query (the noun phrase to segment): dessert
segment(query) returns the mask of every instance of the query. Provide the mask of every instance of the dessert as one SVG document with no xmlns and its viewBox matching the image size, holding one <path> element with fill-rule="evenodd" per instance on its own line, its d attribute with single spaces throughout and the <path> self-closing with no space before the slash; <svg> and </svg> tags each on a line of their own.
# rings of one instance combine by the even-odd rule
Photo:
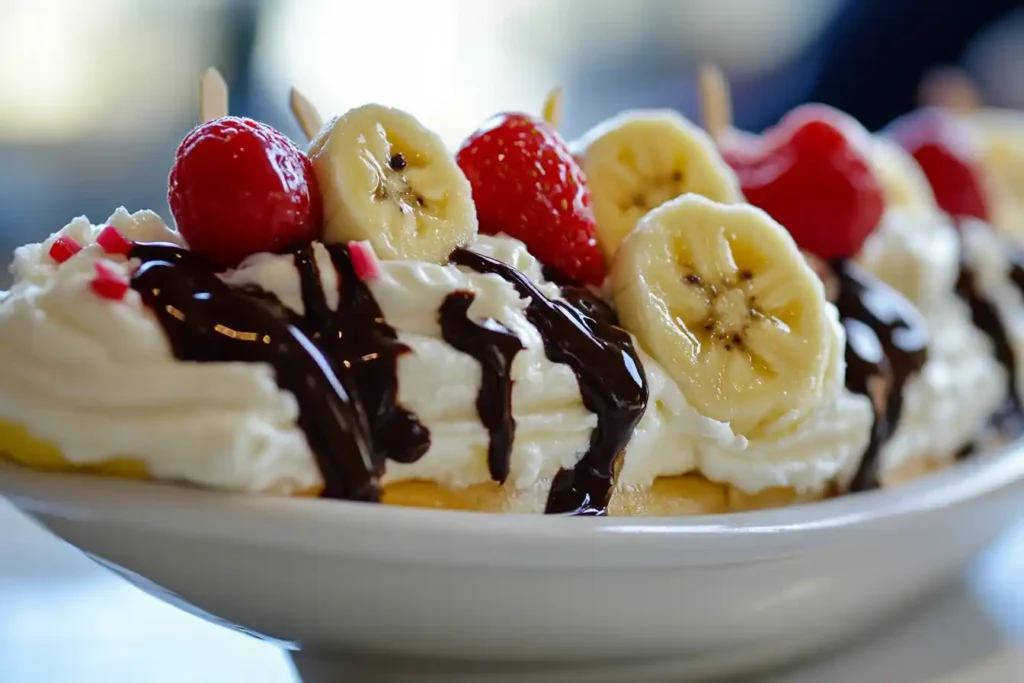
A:
<svg viewBox="0 0 1024 683">
<path fill-rule="evenodd" d="M 879 231 L 887 197 L 861 147 L 868 135 L 833 116 L 800 111 L 763 139 L 740 135 L 723 160 L 712 138 L 677 114 L 632 111 L 602 124 L 574 145 L 566 144 L 551 121 L 515 111 L 496 116 L 451 153 L 410 114 L 377 105 L 359 106 L 323 124 L 309 102 L 294 92 L 292 104 L 311 142 L 306 153 L 264 123 L 228 116 L 225 91 L 208 76 L 202 122 L 179 147 L 168 185 L 175 230 L 151 212 L 118 210 L 101 225 L 80 217 L 46 239 L 15 251 L 13 287 L 0 297 L 0 454 L 29 467 L 173 481 L 215 489 L 478 511 L 592 515 L 708 514 L 786 505 L 896 482 L 947 460 L 979 432 L 1003 397 L 1002 370 L 969 320 L 951 314 L 941 343 L 928 333 L 953 295 L 953 280 L 928 289 L 921 310 L 855 261 Z M 974 388 L 979 379 L 998 379 L 989 394 Z"/>
</svg>

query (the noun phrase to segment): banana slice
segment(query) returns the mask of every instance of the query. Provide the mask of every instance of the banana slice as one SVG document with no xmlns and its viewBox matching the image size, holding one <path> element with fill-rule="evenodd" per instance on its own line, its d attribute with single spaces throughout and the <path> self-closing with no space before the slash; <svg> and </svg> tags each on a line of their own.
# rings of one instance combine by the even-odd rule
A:
<svg viewBox="0 0 1024 683">
<path fill-rule="evenodd" d="M 412 116 L 399 110 L 371 104 L 351 110 L 323 127 L 311 144 L 309 152 L 323 196 L 325 222 L 324 241 L 334 243 L 369 240 L 379 258 L 394 260 L 408 259 L 444 263 L 454 248 L 471 244 L 477 232 L 477 217 L 469 183 L 438 135 L 426 129 Z"/>
<path fill-rule="evenodd" d="M 737 178 L 729 166 L 721 159 L 711 138 L 701 129 L 672 110 L 642 110 L 622 114 L 599 125 L 584 136 L 575 147 L 591 191 L 599 241 L 607 259 L 611 259 L 622 240 L 645 214 L 665 202 L 685 193 L 696 193 L 722 203 L 735 203 L 744 201 Z"/>
<path fill-rule="evenodd" d="M 871 142 L 869 160 L 873 171 L 882 186 L 886 208 L 902 208 L 931 214 L 939 210 L 929 182 L 916 161 L 898 144 L 879 135 L 874 135 Z"/>
<path fill-rule="evenodd" d="M 637 337 L 642 347 L 671 374 L 692 406 L 706 416 L 731 424 L 734 432 L 752 438 L 772 434 L 806 416 L 820 404 L 832 347 L 837 343 L 829 321 L 823 286 L 801 255 L 789 234 L 764 212 L 748 205 L 723 205 L 691 193 L 671 201 L 648 213 L 620 246 L 612 266 L 611 281 L 616 308 L 625 327 Z"/>
</svg>

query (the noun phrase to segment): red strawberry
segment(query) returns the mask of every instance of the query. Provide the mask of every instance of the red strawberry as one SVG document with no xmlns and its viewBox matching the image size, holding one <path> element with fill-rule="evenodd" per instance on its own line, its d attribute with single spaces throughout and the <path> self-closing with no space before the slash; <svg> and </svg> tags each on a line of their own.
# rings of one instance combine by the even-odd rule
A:
<svg viewBox="0 0 1024 683">
<path fill-rule="evenodd" d="M 969 125 L 956 117 L 937 109 L 925 109 L 904 116 L 890 124 L 887 134 L 906 149 L 920 165 L 932 187 L 937 202 L 942 210 L 954 217 L 973 217 L 988 221 L 987 193 L 983 183 L 976 140 Z"/>
<path fill-rule="evenodd" d="M 500 115 L 492 119 L 462 144 L 456 161 L 470 181 L 482 233 L 491 234 L 504 233 L 521 240 L 540 261 L 567 276 L 591 284 L 600 285 L 605 277 L 605 265 L 595 237 L 596 226 L 585 177 L 560 135 L 547 123 L 531 116 L 513 113 Z"/>
<path fill-rule="evenodd" d="M 801 248 L 823 259 L 851 258 L 857 254 L 866 239 L 878 224 L 884 209 L 882 189 L 873 175 L 867 155 L 868 133 L 852 118 L 833 109 L 813 104 L 796 108 L 762 136 L 738 139 L 722 149 L 723 158 L 737 171 L 746 200 L 764 210 L 787 229 Z"/>
<path fill-rule="evenodd" d="M 280 250 L 294 243 L 318 238 L 322 225 L 322 203 L 315 175 L 309 158 L 281 133 L 264 124 L 245 118 L 225 117 L 202 124 L 191 132 L 180 145 L 169 179 L 168 200 L 179 230 L 191 249 L 218 266 L 234 266 L 249 255 Z"/>
</svg>

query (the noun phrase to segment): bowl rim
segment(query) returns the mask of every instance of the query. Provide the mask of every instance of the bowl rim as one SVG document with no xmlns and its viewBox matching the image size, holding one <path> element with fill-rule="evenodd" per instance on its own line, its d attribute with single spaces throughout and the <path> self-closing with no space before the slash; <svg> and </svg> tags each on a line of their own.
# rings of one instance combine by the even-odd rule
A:
<svg viewBox="0 0 1024 683">
<path fill-rule="evenodd" d="M 947 469 L 900 486 L 770 510 L 690 517 L 599 517 L 575 518 L 520 514 L 498 514 L 411 508 L 309 498 L 284 498 L 203 490 L 156 482 L 129 481 L 85 475 L 37 472 L 0 460 L 0 494 L 62 535 L 75 536 L 75 526 L 99 526 L 108 532 L 119 529 L 295 552 L 379 561 L 467 566 L 554 568 L 610 568 L 712 565 L 792 556 L 874 536 L 885 531 L 904 531 L 918 520 L 930 525 L 943 511 L 952 513 L 1002 492 L 1024 490 L 1024 441 L 997 452 L 979 455 Z"/>
</svg>

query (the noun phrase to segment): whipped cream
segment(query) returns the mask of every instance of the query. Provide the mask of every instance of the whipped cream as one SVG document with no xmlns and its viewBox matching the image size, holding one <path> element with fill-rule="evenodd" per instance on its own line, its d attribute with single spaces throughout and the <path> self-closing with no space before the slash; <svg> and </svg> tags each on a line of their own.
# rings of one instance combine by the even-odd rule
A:
<svg viewBox="0 0 1024 683">
<path fill-rule="evenodd" d="M 45 242 L 18 249 L 13 267 L 15 286 L 0 297 L 0 350 L 9 361 L 0 368 L 0 418 L 22 424 L 32 433 L 57 445 L 72 463 L 87 465 L 125 456 L 141 460 L 154 477 L 236 490 L 290 492 L 316 488 L 321 482 L 314 455 L 297 423 L 298 409 L 294 396 L 278 387 L 272 368 L 264 364 L 180 362 L 174 357 L 161 327 L 133 290 L 119 303 L 97 297 L 88 288 L 97 261 L 128 278 L 134 264 L 106 254 L 94 242 L 101 228 L 80 217 Z M 568 366 L 548 360 L 541 336 L 525 315 L 527 303 L 505 279 L 457 267 L 410 261 L 384 261 L 368 286 L 387 320 L 410 351 L 397 359 L 398 401 L 425 425 L 432 436 L 428 452 L 413 463 L 387 462 L 382 484 L 425 479 L 454 489 L 492 481 L 486 457 L 490 437 L 475 407 L 482 378 L 479 362 L 443 341 L 438 312 L 447 295 L 460 290 L 476 295 L 467 313 L 473 321 L 495 320 L 516 335 L 524 347 L 512 363 L 512 410 L 516 425 L 507 484 L 522 491 L 545 491 L 559 469 L 573 467 L 587 450 L 598 418 L 584 407 L 577 379 Z M 650 390 L 649 406 L 626 448 L 617 486 L 645 487 L 659 477 L 695 472 L 752 494 L 779 485 L 802 493 L 819 491 L 854 467 L 867 442 L 871 419 L 871 403 L 844 390 L 843 331 L 832 305 L 832 359 L 819 409 L 774 440 L 749 440 L 734 433 L 728 425 L 698 414 L 658 363 L 640 351 Z M 231 286 L 259 286 L 297 314 L 304 314 L 299 275 L 290 255 L 257 254 L 220 277 Z M 559 288 L 544 280 L 540 265 L 517 239 L 481 236 L 472 249 L 518 268 L 547 295 L 558 298 Z M 121 208 L 108 220 L 131 240 L 181 243 L 181 237 L 150 212 L 128 213 Z M 339 306 L 337 274 L 323 245 L 313 245 L 326 301 L 331 308 Z M 72 237 L 86 248 L 63 264 L 55 264 L 47 252 L 58 236 Z M 544 495 L 524 496 L 531 512 L 543 509 Z"/>
<path fill-rule="evenodd" d="M 526 301 L 502 278 L 453 267 L 413 261 L 383 261 L 379 277 L 366 282 L 388 322 L 413 352 L 398 357 L 399 404 L 414 412 L 431 433 L 431 447 L 421 459 L 407 464 L 388 462 L 382 484 L 408 480 L 430 480 L 455 488 L 491 481 L 485 456 L 490 437 L 480 422 L 475 404 L 480 384 L 479 362 L 443 342 L 437 313 L 446 296 L 457 290 L 477 294 L 468 314 L 475 321 L 495 319 L 518 336 L 524 347 L 512 365 L 512 410 L 516 425 L 508 484 L 524 490 L 551 479 L 560 468 L 572 468 L 587 449 L 597 417 L 584 408 L 576 379 L 568 366 L 548 361 L 539 332 L 525 319 Z M 655 478 L 700 470 L 710 478 L 752 493 L 774 486 L 789 486 L 801 492 L 822 490 L 858 458 L 866 444 L 871 418 L 870 402 L 843 390 L 843 332 L 832 306 L 833 359 L 823 394 L 828 397 L 819 411 L 777 441 L 750 441 L 733 433 L 728 425 L 701 415 L 687 403 L 678 387 L 651 357 L 640 351 L 650 391 L 648 407 L 625 450 L 617 484 L 624 488 L 649 486 Z M 289 257 L 263 254 L 250 259 L 224 278 L 233 285 L 254 285 L 272 293 L 296 312 L 302 314 L 299 280 Z M 544 280 L 539 263 L 517 239 L 481 236 L 471 249 L 516 267 L 538 285 L 547 296 L 559 298 L 558 288 Z M 337 285 L 325 248 L 315 247 L 330 306 L 337 305 Z"/>
<path fill-rule="evenodd" d="M 701 450 L 700 469 L 709 479 L 730 484 L 747 493 L 755 493 L 773 487 L 791 488 L 801 494 L 822 492 L 831 484 L 855 469 L 866 449 L 874 416 L 871 401 L 866 397 L 848 392 L 845 387 L 846 364 L 844 354 L 846 336 L 834 305 L 827 304 L 831 341 L 829 362 L 822 391 L 822 401 L 817 409 L 781 436 L 770 439 L 751 440 L 742 448 L 705 444 Z"/>
<path fill-rule="evenodd" d="M 969 310 L 964 302 L 952 296 L 946 302 L 944 309 L 931 311 L 927 316 L 930 337 L 927 360 L 920 373 L 910 378 L 904 388 L 902 413 L 895 433 L 880 451 L 880 475 L 884 481 L 887 474 L 919 460 L 952 461 L 958 451 L 971 442 L 1006 398 L 1006 371 L 994 358 L 990 341 L 971 322 Z"/>
<path fill-rule="evenodd" d="M 319 472 L 309 453 L 304 434 L 295 427 L 298 409 L 294 397 L 279 390 L 269 366 L 240 363 L 181 363 L 174 357 L 163 330 L 131 289 L 123 301 L 113 302 L 94 295 L 89 285 L 98 261 L 127 279 L 131 266 L 125 259 L 108 257 L 94 241 L 101 228 L 80 217 L 44 242 L 17 249 L 12 267 L 16 282 L 0 301 L 0 419 L 22 424 L 30 433 L 56 445 L 73 464 L 89 465 L 124 456 L 141 461 L 153 477 L 237 490 L 291 492 L 315 488 L 320 482 Z M 120 208 L 108 221 L 131 239 L 181 244 L 181 238 L 150 211 L 131 214 Z M 50 246 L 59 236 L 71 237 L 86 248 L 60 266 L 48 256 Z"/>
<path fill-rule="evenodd" d="M 845 334 L 834 305 L 827 304 L 830 326 L 830 360 L 818 409 L 777 438 L 749 440 L 734 433 L 728 425 L 702 416 L 687 404 L 678 388 L 650 358 L 642 356 L 651 392 L 651 399 L 637 432 L 642 433 L 644 426 L 663 419 L 667 424 L 660 435 L 650 437 L 659 447 L 628 450 L 618 481 L 619 487 L 640 487 L 648 485 L 658 476 L 674 476 L 696 471 L 713 481 L 731 485 L 751 495 L 772 487 L 791 488 L 802 494 L 820 492 L 857 465 L 867 445 L 874 412 L 869 399 L 846 391 L 844 386 L 845 366 L 844 354 Z"/>
<path fill-rule="evenodd" d="M 598 418 L 583 406 L 577 379 L 568 366 L 548 361 L 540 333 L 525 319 L 527 300 L 521 299 L 512 285 L 498 276 L 481 274 L 455 267 L 415 261 L 381 261 L 380 276 L 366 282 L 388 324 L 396 330 L 399 341 L 412 350 L 397 359 L 398 402 L 413 413 L 431 433 L 430 449 L 413 463 L 388 462 L 381 484 L 423 479 L 456 488 L 492 481 L 487 463 L 488 434 L 475 407 L 481 381 L 481 367 L 474 358 L 448 345 L 442 338 L 438 312 L 447 296 L 459 290 L 475 294 L 467 315 L 476 323 L 491 318 L 515 334 L 525 348 L 516 355 L 512 366 L 512 412 L 516 422 L 508 484 L 523 490 L 554 477 L 560 468 L 572 468 L 587 449 Z M 230 285 L 253 285 L 273 294 L 296 313 L 303 314 L 299 276 L 289 255 L 259 254 L 242 263 L 239 268 L 223 277 Z M 503 260 L 541 282 L 540 266 L 520 242 L 506 238 L 484 238 L 479 246 L 482 253 Z M 337 274 L 323 245 L 313 247 L 330 307 L 338 306 Z"/>
<path fill-rule="evenodd" d="M 960 248 L 956 229 L 945 215 L 937 211 L 927 212 L 911 208 L 898 207 L 888 209 L 879 225 L 866 241 L 857 260 L 862 266 L 909 299 L 925 316 L 944 307 L 954 296 L 954 289 L 958 273 Z"/>
<path fill-rule="evenodd" d="M 972 323 L 969 308 L 954 292 L 960 266 L 961 243 L 953 223 L 939 211 L 927 212 L 899 207 L 888 210 L 877 230 L 869 237 L 858 259 L 872 273 L 907 297 L 925 317 L 929 331 L 928 359 L 920 373 L 910 378 L 904 388 L 903 410 L 895 433 L 880 451 L 881 476 L 921 459 L 951 460 L 957 451 L 969 443 L 1005 398 L 1005 371 L 994 358 L 991 343 Z M 987 264 L 978 271 L 991 281 L 991 256 Z M 1024 322 L 1024 308 L 1013 308 L 1009 308 Z"/>
</svg>

